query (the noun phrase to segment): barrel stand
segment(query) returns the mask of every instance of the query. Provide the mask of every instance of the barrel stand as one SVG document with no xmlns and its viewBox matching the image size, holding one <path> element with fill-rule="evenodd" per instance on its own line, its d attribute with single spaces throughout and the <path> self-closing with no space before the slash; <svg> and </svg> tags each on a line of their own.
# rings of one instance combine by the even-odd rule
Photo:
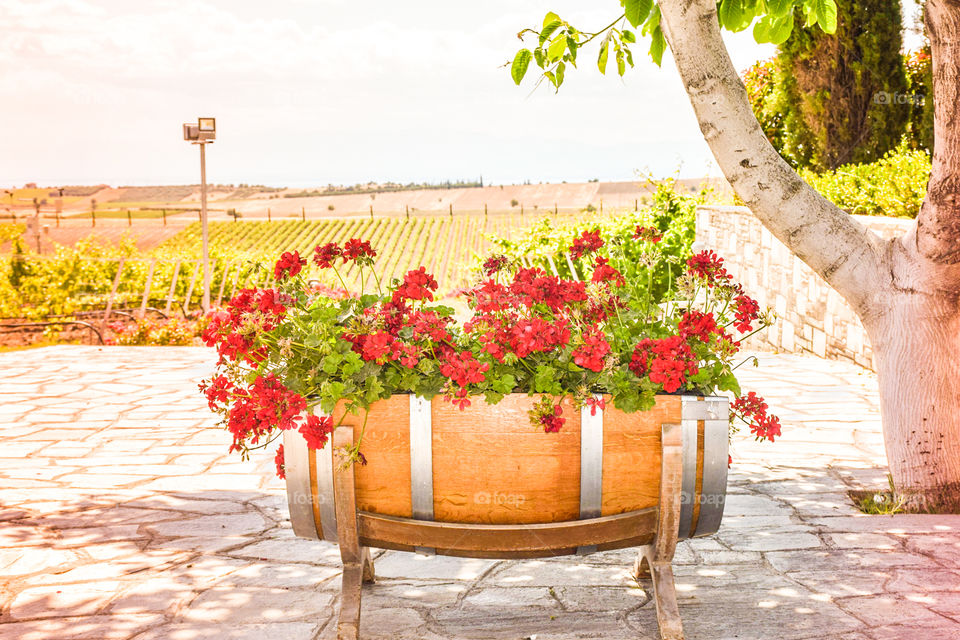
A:
<svg viewBox="0 0 960 640">
<path fill-rule="evenodd" d="M 660 504 L 658 508 L 656 534 L 651 544 L 641 547 L 634 569 L 637 580 L 649 574 L 652 582 L 661 640 L 683 640 L 682 624 L 679 612 L 671 563 L 678 542 L 681 501 L 682 455 L 681 424 L 663 424 L 662 429 L 662 442 L 663 448 L 660 493 Z M 341 602 L 337 633 L 338 640 L 358 640 L 361 608 L 362 584 L 375 582 L 374 566 L 368 548 L 360 544 L 353 466 L 335 459 L 334 470 L 334 497 L 340 550 L 343 564 Z M 353 428 L 341 425 L 332 436 L 335 452 L 353 445 Z M 570 531 L 571 523 L 557 523 L 556 529 Z M 549 525 L 532 525 L 539 530 L 550 529 Z M 583 521 L 581 528 L 590 526 L 589 521 Z"/>
<path fill-rule="evenodd" d="M 335 460 L 334 473 L 334 490 L 339 546 L 343 565 L 341 597 L 341 608 L 338 620 L 337 640 L 358 640 L 361 606 L 362 584 L 375 582 L 374 566 L 368 547 L 361 546 L 359 539 L 354 474 L 352 465 L 342 460 Z M 333 435 L 333 444 L 336 450 L 340 450 L 353 444 L 353 436 L 352 427 L 338 427 Z"/>
<path fill-rule="evenodd" d="M 681 424 L 664 424 L 662 428 L 662 440 L 663 446 L 659 510 L 656 534 L 653 543 L 641 547 L 635 564 L 634 575 L 638 581 L 647 576 L 651 577 L 661 640 L 683 640 L 682 623 L 678 607 L 672 564 L 678 540 L 681 503 L 682 471 L 682 451 Z"/>
</svg>

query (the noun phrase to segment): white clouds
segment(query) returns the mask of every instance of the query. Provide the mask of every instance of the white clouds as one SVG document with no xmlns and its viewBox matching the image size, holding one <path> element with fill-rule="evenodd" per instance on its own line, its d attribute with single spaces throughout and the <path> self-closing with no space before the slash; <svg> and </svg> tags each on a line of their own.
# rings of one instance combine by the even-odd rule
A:
<svg viewBox="0 0 960 640">
<path fill-rule="evenodd" d="M 178 137 L 179 123 L 202 113 L 217 116 L 221 136 L 211 154 L 212 180 L 301 184 L 382 179 L 440 179 L 483 174 L 499 181 L 554 179 L 629 178 L 637 166 L 669 173 L 682 155 L 693 173 L 703 170 L 708 157 L 678 79 L 667 60 L 660 70 L 638 55 L 638 67 L 623 81 L 595 73 L 592 50 L 558 95 L 544 87 L 529 97 L 529 87 L 515 88 L 502 66 L 517 48 L 516 31 L 537 24 L 548 7 L 582 24 L 602 26 L 617 4 L 565 0 L 523 3 L 493 0 L 481 4 L 452 2 L 234 1 L 4 0 L 0 8 L 0 98 L 5 106 L 0 128 L 0 181 L 99 182 L 117 183 L 195 181 L 193 153 Z M 738 69 L 756 57 L 757 46 L 739 39 L 733 46 Z"/>
</svg>

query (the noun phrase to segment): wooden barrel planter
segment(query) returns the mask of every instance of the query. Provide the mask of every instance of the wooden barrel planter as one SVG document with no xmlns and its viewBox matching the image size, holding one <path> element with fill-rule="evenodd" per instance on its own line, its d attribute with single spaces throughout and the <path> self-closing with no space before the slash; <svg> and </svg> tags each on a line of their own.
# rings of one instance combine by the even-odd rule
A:
<svg viewBox="0 0 960 640">
<path fill-rule="evenodd" d="M 374 580 L 368 547 L 476 558 L 530 558 L 590 553 L 627 547 L 640 547 L 636 570 L 651 571 L 662 639 L 683 638 L 670 564 L 678 540 L 715 533 L 720 525 L 726 491 L 728 452 L 728 399 L 662 395 L 650 411 L 627 414 L 613 408 L 576 410 L 568 400 L 563 406 L 564 428 L 558 433 L 545 433 L 531 426 L 527 413 L 536 399 L 514 393 L 493 406 L 476 397 L 464 412 L 439 397 L 431 401 L 399 394 L 371 406 L 361 448 L 369 464 L 340 465 L 335 452 L 358 438 L 364 417 L 348 415 L 323 450 L 312 450 L 295 430 L 284 431 L 286 485 L 292 524 L 296 536 L 339 543 L 344 564 L 343 595 L 338 638 L 358 637 L 361 582 Z"/>
</svg>

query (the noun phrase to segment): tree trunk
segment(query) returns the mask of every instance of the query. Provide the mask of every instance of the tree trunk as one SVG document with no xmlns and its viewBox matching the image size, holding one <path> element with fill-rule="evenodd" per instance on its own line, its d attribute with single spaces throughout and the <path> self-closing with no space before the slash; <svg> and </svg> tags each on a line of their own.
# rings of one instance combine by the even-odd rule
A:
<svg viewBox="0 0 960 640">
<path fill-rule="evenodd" d="M 958 307 L 957 286 L 960 281 L 960 265 L 937 265 L 919 251 L 915 231 L 889 243 L 884 263 L 888 265 L 880 295 L 869 311 L 861 316 L 873 347 L 878 374 L 885 447 L 889 466 L 897 490 L 906 496 L 910 510 L 960 512 L 960 311 Z"/>
<path fill-rule="evenodd" d="M 927 0 L 926 18 L 932 51 L 935 113 L 935 150 L 928 194 L 914 229 L 903 237 L 886 243 L 816 193 L 791 170 L 770 145 L 752 113 L 744 87 L 732 65 L 720 35 L 715 0 L 660 0 L 663 30 L 704 135 L 727 180 L 765 226 L 841 294 L 855 309 L 863 321 L 874 349 L 878 369 L 884 437 L 889 466 L 897 489 L 905 494 L 912 509 L 960 512 L 960 105 L 960 0 Z"/>
</svg>

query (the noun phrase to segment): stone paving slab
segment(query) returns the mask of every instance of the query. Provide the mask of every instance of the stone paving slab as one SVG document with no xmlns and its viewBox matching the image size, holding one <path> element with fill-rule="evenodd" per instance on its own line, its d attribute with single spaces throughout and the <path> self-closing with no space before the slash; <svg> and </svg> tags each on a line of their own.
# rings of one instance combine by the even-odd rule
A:
<svg viewBox="0 0 960 640">
<path fill-rule="evenodd" d="M 341 563 L 335 545 L 294 539 L 289 525 L 282 482 L 273 476 L 272 454 L 245 463 L 226 454 L 230 437 L 216 426 L 195 386 L 212 368 L 211 354 L 204 349 L 59 346 L 0 355 L 0 639 L 193 640 L 309 640 L 334 637 Z M 885 487 L 884 457 L 874 375 L 849 365 L 801 357 L 764 354 L 759 369 L 744 367 L 743 386 L 759 391 L 784 421 L 784 436 L 775 446 L 737 436 L 723 527 L 715 537 L 680 543 L 675 563 L 681 611 L 689 639 L 960 640 L 960 516 L 862 516 L 845 495 L 850 488 Z M 428 557 L 376 551 L 378 584 L 364 588 L 362 630 L 364 638 L 554 638 L 657 638 L 650 585 L 629 578 L 632 549 L 585 556 L 532 561 L 495 561 Z"/>
</svg>

